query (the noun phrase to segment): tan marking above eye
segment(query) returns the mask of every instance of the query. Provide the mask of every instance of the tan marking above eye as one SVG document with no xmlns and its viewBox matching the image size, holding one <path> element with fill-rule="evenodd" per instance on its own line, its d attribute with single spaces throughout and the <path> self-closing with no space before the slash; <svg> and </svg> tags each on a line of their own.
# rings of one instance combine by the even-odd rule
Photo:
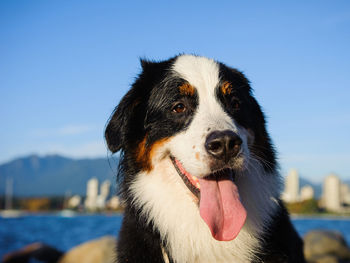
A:
<svg viewBox="0 0 350 263">
<path fill-rule="evenodd" d="M 180 86 L 179 87 L 180 92 L 182 95 L 186 95 L 193 96 L 195 92 L 195 90 L 193 86 L 188 83 L 185 83 Z"/>
<path fill-rule="evenodd" d="M 226 81 L 221 85 L 221 91 L 223 95 L 227 95 L 231 94 L 232 90 L 232 84 L 230 82 Z"/>
</svg>

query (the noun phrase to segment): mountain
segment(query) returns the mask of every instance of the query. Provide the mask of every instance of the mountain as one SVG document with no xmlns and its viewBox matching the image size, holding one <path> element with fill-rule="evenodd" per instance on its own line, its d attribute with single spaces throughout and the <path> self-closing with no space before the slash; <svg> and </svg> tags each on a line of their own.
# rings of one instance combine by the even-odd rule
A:
<svg viewBox="0 0 350 263">
<path fill-rule="evenodd" d="M 6 178 L 13 178 L 13 195 L 18 197 L 35 196 L 62 196 L 66 193 L 85 195 L 86 191 L 86 184 L 89 179 L 95 177 L 101 182 L 107 179 L 112 182 L 113 191 L 115 190 L 115 186 L 118 158 L 114 157 L 109 159 L 105 158 L 85 159 L 72 159 L 57 155 L 40 156 L 36 155 L 32 155 L 25 157 L 16 159 L 7 163 L 0 165 L 0 195 L 4 195 L 5 192 Z"/>
<path fill-rule="evenodd" d="M 116 157 L 111 158 L 79 159 L 72 159 L 57 155 L 37 156 L 39 155 L 32 155 L 25 157 L 16 159 L 7 163 L 0 165 L 0 196 L 5 194 L 6 178 L 13 178 L 13 188 L 14 196 L 22 197 L 31 196 L 62 196 L 66 193 L 85 195 L 86 191 L 86 183 L 90 178 L 95 177 L 101 182 L 107 179 L 112 182 L 112 191 L 116 192 L 116 184 L 115 186 L 118 158 Z M 322 191 L 322 185 L 313 183 L 304 178 L 300 178 L 300 188 L 306 185 L 311 185 L 315 192 L 315 197 L 320 198 Z"/>
</svg>

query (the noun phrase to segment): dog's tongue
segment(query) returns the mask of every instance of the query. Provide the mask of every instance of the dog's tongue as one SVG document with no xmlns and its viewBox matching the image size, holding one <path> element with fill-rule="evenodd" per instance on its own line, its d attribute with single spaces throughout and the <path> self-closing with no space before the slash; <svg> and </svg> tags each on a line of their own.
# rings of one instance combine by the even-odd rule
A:
<svg viewBox="0 0 350 263">
<path fill-rule="evenodd" d="M 232 180 L 232 176 L 228 174 L 228 176 L 219 180 L 211 179 L 199 179 L 200 187 L 200 215 L 209 227 L 213 237 L 217 240 L 222 241 L 226 241 L 233 240 L 238 234 L 245 222 L 247 214 L 245 209 L 241 203 L 237 187 Z"/>
</svg>

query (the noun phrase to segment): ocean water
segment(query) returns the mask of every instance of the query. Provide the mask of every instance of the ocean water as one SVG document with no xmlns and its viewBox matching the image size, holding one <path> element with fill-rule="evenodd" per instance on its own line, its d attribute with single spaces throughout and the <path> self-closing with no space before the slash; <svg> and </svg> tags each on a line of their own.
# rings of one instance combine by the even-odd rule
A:
<svg viewBox="0 0 350 263">
<path fill-rule="evenodd" d="M 0 258 L 6 253 L 20 248 L 28 244 L 35 242 L 43 242 L 61 250 L 65 251 L 83 242 L 106 235 L 117 236 L 122 223 L 122 215 L 80 215 L 72 217 L 63 217 L 55 215 L 49 215 L 38 214 L 12 218 L 0 218 Z M 316 229 L 325 229 L 336 230 L 342 233 L 349 244 L 350 242 L 350 218 L 294 218 L 292 221 L 296 229 L 301 236 L 304 236 L 308 231 Z"/>
</svg>

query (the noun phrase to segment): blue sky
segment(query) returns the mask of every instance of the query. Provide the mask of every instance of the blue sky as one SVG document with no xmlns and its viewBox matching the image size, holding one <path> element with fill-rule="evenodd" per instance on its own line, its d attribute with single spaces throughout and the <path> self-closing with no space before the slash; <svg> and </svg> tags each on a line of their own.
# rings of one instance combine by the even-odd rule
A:
<svg viewBox="0 0 350 263">
<path fill-rule="evenodd" d="M 180 53 L 192 53 L 210 57 L 242 70 L 251 81 L 256 96 L 268 117 L 268 127 L 279 154 L 282 172 L 286 173 L 291 168 L 297 168 L 303 176 L 314 181 L 321 181 L 329 172 L 334 172 L 344 179 L 350 179 L 350 1 L 210 1 L 15 1 L 0 1 L 0 163 L 31 153 L 58 153 L 78 158 L 83 157 L 108 156 L 103 137 L 103 130 L 109 116 L 140 70 L 139 58 L 144 57 L 158 60 L 165 59 Z"/>
</svg>

